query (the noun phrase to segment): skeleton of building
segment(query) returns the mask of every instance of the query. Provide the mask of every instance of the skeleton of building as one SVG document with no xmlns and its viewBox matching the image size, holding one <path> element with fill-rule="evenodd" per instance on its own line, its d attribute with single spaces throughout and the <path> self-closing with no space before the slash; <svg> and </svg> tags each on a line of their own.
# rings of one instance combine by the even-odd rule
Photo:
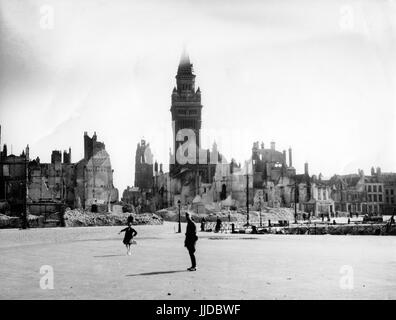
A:
<svg viewBox="0 0 396 320">
<path fill-rule="evenodd" d="M 110 204 L 118 201 L 118 191 L 113 184 L 113 171 L 111 166 L 110 157 L 106 150 L 103 142 L 97 141 L 97 136 L 95 132 L 91 139 L 85 131 L 84 136 L 84 158 L 76 163 L 72 162 L 71 148 L 68 152 L 63 150 L 63 162 L 62 159 L 62 152 L 57 150 L 53 151 L 51 155 L 51 163 L 41 163 L 39 157 L 29 162 L 28 195 L 30 211 L 33 214 L 49 213 L 59 211 L 59 207 L 82 208 L 95 211 L 100 210 L 108 213 Z"/>
<path fill-rule="evenodd" d="M 8 149 L 6 144 L 2 145 L 1 141 L 1 125 L 0 127 L 0 212 L 11 215 L 20 215 L 26 211 L 26 206 L 27 190 L 26 186 L 27 176 L 27 166 L 29 159 L 29 146 L 24 149 L 19 156 L 12 154 L 8 154 Z"/>
</svg>

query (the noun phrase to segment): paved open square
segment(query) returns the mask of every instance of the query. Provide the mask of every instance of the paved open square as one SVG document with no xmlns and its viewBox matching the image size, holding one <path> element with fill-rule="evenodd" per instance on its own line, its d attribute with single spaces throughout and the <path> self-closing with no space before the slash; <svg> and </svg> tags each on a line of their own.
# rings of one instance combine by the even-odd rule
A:
<svg viewBox="0 0 396 320">
<path fill-rule="evenodd" d="M 396 238 L 383 236 L 279 235 L 223 234 L 200 232 L 196 252 L 198 271 L 187 272 L 190 262 L 187 250 L 183 247 L 185 224 L 182 225 L 182 234 L 176 234 L 177 224 L 168 222 L 158 226 L 135 226 L 138 233 L 131 257 L 127 255 L 122 240 L 123 236 L 118 234 L 122 227 L 53 228 L 22 230 L 0 230 L 0 299 L 7 299 L 396 299 Z M 40 274 L 41 266 L 50 266 L 53 271 L 53 289 L 41 289 L 40 279 L 49 274 Z"/>
</svg>

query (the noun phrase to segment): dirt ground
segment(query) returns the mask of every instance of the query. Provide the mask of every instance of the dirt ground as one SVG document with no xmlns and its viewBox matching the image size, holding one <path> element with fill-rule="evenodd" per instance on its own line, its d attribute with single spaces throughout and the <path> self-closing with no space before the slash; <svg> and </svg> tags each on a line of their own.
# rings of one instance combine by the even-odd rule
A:
<svg viewBox="0 0 396 320">
<path fill-rule="evenodd" d="M 190 266 L 189 256 L 183 245 L 185 224 L 182 225 L 182 234 L 176 234 L 177 223 L 167 222 L 163 225 L 147 226 L 135 226 L 138 233 L 132 255 L 127 257 L 122 241 L 122 235 L 118 235 L 119 227 L 94 227 L 17 230 L 0 230 L 0 299 L 396 299 L 396 237 L 385 236 L 269 235 L 198 233 L 197 253 L 198 271 L 189 273 L 186 268 Z M 42 266 L 50 266 L 53 271 L 53 289 L 41 289 L 40 280 L 44 275 L 39 273 Z"/>
</svg>

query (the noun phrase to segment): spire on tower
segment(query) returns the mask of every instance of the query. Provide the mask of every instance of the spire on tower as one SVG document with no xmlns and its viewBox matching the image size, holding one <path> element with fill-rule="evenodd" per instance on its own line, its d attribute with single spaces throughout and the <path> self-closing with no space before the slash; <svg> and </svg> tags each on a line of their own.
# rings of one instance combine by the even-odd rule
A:
<svg viewBox="0 0 396 320">
<path fill-rule="evenodd" d="M 178 70 L 178 74 L 192 74 L 193 72 L 193 66 L 190 61 L 190 59 L 185 47 L 184 46 L 183 51 L 180 60 Z"/>
<path fill-rule="evenodd" d="M 185 45 L 183 48 L 182 54 L 180 60 L 180 65 L 186 65 L 190 64 L 190 61 L 189 56 L 187 52 Z"/>
</svg>

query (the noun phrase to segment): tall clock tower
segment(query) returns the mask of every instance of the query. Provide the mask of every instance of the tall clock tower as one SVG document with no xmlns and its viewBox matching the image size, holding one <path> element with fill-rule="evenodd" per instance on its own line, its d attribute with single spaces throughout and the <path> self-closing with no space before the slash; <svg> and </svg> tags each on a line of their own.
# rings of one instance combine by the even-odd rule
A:
<svg viewBox="0 0 396 320">
<path fill-rule="evenodd" d="M 197 156 L 200 148 L 201 110 L 202 110 L 201 99 L 201 95 L 200 88 L 195 89 L 195 76 L 193 72 L 193 66 L 190 62 L 189 55 L 184 51 L 181 57 L 176 77 L 176 87 L 173 88 L 171 110 L 173 125 L 173 154 L 175 157 L 174 161 L 175 165 L 174 168 L 179 167 L 176 156 L 176 152 L 181 144 L 188 139 L 185 136 L 184 141 L 178 141 L 177 135 L 181 129 L 191 129 L 195 132 L 196 146 L 196 154 Z"/>
</svg>

